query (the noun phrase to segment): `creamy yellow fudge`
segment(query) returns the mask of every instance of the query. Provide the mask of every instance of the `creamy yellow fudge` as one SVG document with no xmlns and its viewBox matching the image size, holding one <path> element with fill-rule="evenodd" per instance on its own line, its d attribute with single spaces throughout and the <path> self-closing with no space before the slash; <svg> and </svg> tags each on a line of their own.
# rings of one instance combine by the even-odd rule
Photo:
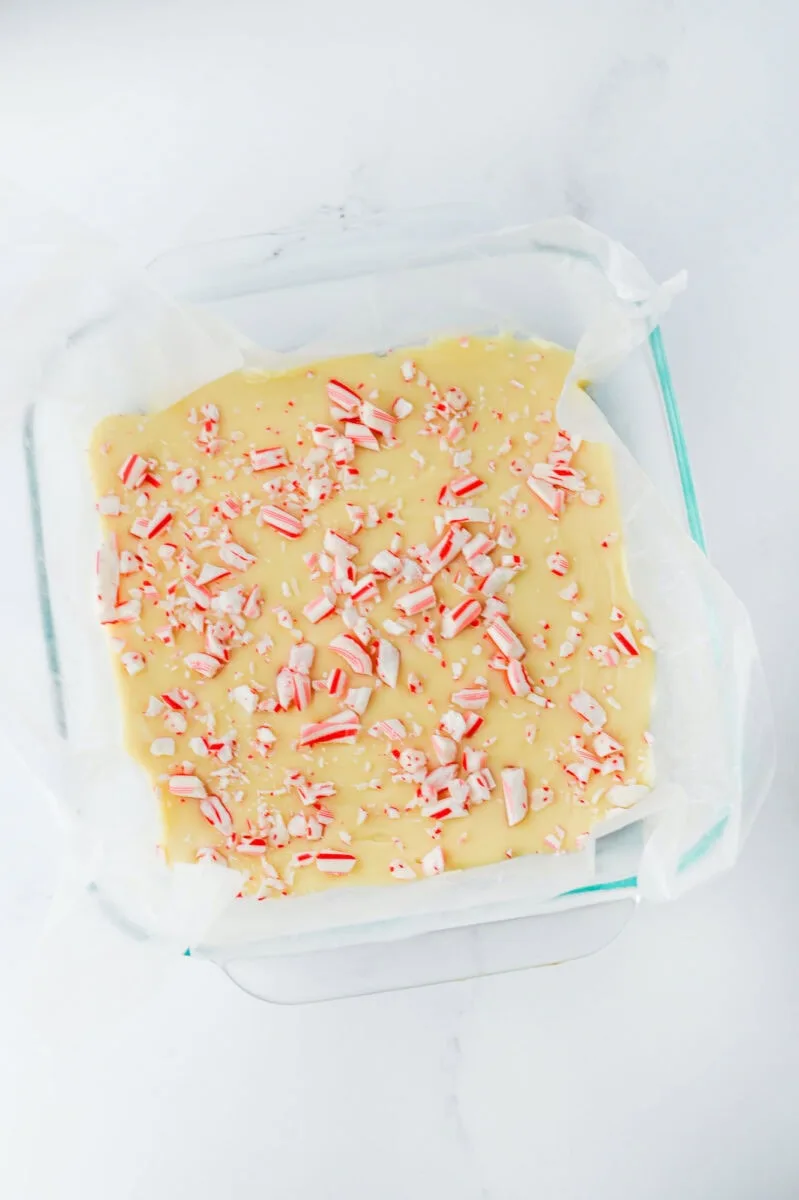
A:
<svg viewBox="0 0 799 1200">
<path fill-rule="evenodd" d="M 557 425 L 556 406 L 573 355 L 551 344 L 505 337 L 446 340 L 413 350 L 335 359 L 281 374 L 242 372 L 223 377 L 161 412 L 110 416 L 95 430 L 90 455 L 104 537 L 98 558 L 99 615 L 109 631 L 122 700 L 127 745 L 157 792 L 163 816 L 165 853 L 170 862 L 219 861 L 246 873 L 243 891 L 265 899 L 337 886 L 407 881 L 526 854 L 572 852 L 607 813 L 634 803 L 652 783 L 650 719 L 654 674 L 653 642 L 630 592 L 609 448 L 581 441 Z"/>
</svg>

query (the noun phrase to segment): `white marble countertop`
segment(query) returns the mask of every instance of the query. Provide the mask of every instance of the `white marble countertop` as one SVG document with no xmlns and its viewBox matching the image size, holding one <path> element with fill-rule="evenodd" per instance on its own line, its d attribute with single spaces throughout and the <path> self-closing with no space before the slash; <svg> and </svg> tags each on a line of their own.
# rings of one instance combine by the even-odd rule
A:
<svg viewBox="0 0 799 1200">
<path fill-rule="evenodd" d="M 0 814 L 0 953 L 0 1191 L 11 1200 L 163 1200 L 177 1194 L 208 1200 L 263 1189 L 294 1198 L 405 1200 L 407 1196 L 545 1200 L 794 1197 L 799 1193 L 795 1116 L 799 1103 L 796 707 L 793 700 L 797 523 L 795 333 L 799 271 L 799 87 L 790 54 L 799 30 L 796 5 L 776 0 L 763 15 L 750 3 L 628 0 L 499 3 L 471 16 L 467 7 L 411 0 L 384 18 L 380 5 L 139 0 L 135 5 L 7 0 L 0 13 L 0 164 L 4 174 L 112 237 L 139 263 L 172 244 L 274 228 L 326 204 L 396 205 L 489 197 L 516 218 L 573 212 L 627 243 L 660 277 L 687 266 L 691 282 L 664 327 L 713 557 L 751 610 L 775 701 L 781 760 L 776 783 L 737 870 L 673 905 L 645 908 L 613 946 L 594 958 L 555 968 L 306 1008 L 277 1008 L 250 1000 L 210 965 L 181 959 L 154 968 L 141 948 L 87 922 L 61 951 L 33 957 L 55 878 L 57 840 L 21 772 L 7 767 Z"/>
</svg>

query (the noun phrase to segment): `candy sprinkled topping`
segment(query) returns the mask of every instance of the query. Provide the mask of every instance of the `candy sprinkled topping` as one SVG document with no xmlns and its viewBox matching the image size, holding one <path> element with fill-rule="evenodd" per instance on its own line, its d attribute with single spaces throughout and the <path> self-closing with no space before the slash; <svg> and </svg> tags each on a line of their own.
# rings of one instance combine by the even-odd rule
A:
<svg viewBox="0 0 799 1200">
<path fill-rule="evenodd" d="M 93 458 L 103 536 L 96 563 L 96 598 L 128 709 L 128 737 L 164 806 L 167 858 L 243 872 L 242 895 L 262 901 L 356 883 L 425 883 L 445 872 L 535 852 L 557 854 L 583 848 L 596 820 L 638 802 L 651 783 L 649 718 L 654 642 L 626 586 L 615 492 L 605 450 L 580 441 L 558 425 L 558 396 L 572 359 L 563 350 L 504 338 L 467 338 L 415 351 L 340 360 L 273 377 L 251 372 L 219 381 L 167 411 L 103 423 Z"/>
</svg>

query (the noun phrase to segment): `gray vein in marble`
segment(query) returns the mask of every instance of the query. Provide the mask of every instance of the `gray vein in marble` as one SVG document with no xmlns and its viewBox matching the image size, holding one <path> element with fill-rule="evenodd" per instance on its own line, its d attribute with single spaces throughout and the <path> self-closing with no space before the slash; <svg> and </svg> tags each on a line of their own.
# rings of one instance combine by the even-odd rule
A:
<svg viewBox="0 0 799 1200">
<path fill-rule="evenodd" d="M 467 981 L 453 986 L 454 1002 L 452 1008 L 452 1022 L 450 1031 L 444 1043 L 441 1064 L 445 1091 L 444 1096 L 444 1112 L 447 1126 L 451 1130 L 458 1148 L 465 1173 L 476 1189 L 470 1194 L 476 1200 L 490 1200 L 490 1193 L 481 1176 L 474 1144 L 474 1134 L 469 1129 L 462 1109 L 460 1091 L 463 1063 L 462 1047 L 463 1027 L 472 1010 L 476 991 L 475 981 Z"/>
</svg>

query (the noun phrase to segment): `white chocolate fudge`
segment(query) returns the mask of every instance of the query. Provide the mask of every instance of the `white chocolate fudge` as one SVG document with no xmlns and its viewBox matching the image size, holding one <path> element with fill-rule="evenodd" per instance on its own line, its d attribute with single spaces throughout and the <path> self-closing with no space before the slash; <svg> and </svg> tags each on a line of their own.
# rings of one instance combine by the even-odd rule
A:
<svg viewBox="0 0 799 1200">
<path fill-rule="evenodd" d="M 216 381 L 164 411 L 106 418 L 94 433 L 91 462 L 104 538 L 98 559 L 99 614 L 109 633 L 124 713 L 127 747 L 149 777 L 163 813 L 164 847 L 169 862 L 220 861 L 244 873 L 243 893 L 269 899 L 339 886 L 394 884 L 532 853 L 565 853 L 581 847 L 594 823 L 640 796 L 652 782 L 650 716 L 655 666 L 652 640 L 629 588 L 610 452 L 559 428 L 554 410 L 573 356 L 557 346 L 503 336 L 442 341 L 418 349 L 337 359 L 282 374 L 236 373 Z"/>
</svg>

